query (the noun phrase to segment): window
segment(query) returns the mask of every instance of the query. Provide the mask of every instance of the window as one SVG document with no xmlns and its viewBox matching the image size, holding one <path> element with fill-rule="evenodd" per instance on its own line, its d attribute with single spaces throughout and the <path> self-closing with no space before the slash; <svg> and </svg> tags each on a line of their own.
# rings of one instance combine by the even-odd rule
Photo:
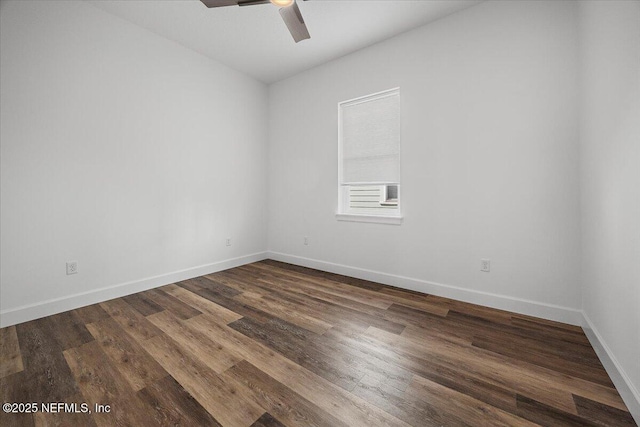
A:
<svg viewBox="0 0 640 427">
<path fill-rule="evenodd" d="M 398 88 L 339 103 L 339 204 L 337 219 L 344 220 L 391 223 L 399 224 L 401 220 L 400 206 L 400 99 Z"/>
</svg>

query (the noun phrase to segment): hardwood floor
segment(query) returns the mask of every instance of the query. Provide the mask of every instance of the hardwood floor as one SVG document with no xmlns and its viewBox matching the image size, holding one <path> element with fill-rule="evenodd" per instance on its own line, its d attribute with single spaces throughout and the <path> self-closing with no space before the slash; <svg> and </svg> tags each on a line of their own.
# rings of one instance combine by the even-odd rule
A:
<svg viewBox="0 0 640 427">
<path fill-rule="evenodd" d="M 93 426 L 368 426 L 632 426 L 636 425 L 580 328 L 267 260 L 25 323 L 0 330 L 0 392 L 3 402 L 37 402 L 39 411 L 31 414 L 0 413 L 1 426 L 66 425 Z M 42 412 L 40 403 L 77 403 L 77 412 Z M 109 405 L 110 412 L 96 412 L 95 404 Z M 87 403 L 91 413 L 82 411 L 81 403 Z"/>
</svg>

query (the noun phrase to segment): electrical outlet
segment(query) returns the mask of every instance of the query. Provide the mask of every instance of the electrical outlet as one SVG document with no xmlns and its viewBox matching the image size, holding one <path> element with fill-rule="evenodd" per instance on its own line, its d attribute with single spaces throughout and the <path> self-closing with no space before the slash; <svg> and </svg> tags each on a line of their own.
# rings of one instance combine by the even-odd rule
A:
<svg viewBox="0 0 640 427">
<path fill-rule="evenodd" d="M 226 246 L 231 246 L 231 238 L 227 238 L 226 241 Z"/>
<path fill-rule="evenodd" d="M 304 245 L 308 245 L 309 244 L 308 241 L 308 237 L 306 236 L 305 235 L 303 241 Z"/>
<path fill-rule="evenodd" d="M 77 274 L 78 272 L 78 262 L 76 261 L 70 261 L 66 263 L 66 274 L 68 275 Z"/>
<path fill-rule="evenodd" d="M 488 259 L 481 259 L 481 271 L 486 272 L 490 272 L 490 260 Z"/>
</svg>

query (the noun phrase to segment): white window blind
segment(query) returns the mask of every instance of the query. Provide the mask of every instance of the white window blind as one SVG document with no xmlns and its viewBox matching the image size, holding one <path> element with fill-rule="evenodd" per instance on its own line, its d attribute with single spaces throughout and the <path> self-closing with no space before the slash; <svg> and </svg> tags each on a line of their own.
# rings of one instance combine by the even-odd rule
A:
<svg viewBox="0 0 640 427">
<path fill-rule="evenodd" d="M 339 103 L 339 123 L 338 212 L 336 216 L 339 220 L 377 222 L 388 224 L 398 224 L 402 222 L 400 203 L 400 94 L 397 88 Z"/>
<path fill-rule="evenodd" d="M 392 90 L 351 101 L 347 101 L 340 104 L 340 137 L 342 154 L 341 171 L 341 185 L 368 184 L 398 184 L 400 180 L 400 104 L 399 89 Z"/>
</svg>

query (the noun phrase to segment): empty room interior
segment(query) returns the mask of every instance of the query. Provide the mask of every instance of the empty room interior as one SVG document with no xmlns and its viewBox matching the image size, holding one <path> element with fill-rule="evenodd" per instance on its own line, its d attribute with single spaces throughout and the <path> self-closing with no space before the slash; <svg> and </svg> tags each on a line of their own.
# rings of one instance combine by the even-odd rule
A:
<svg viewBox="0 0 640 427">
<path fill-rule="evenodd" d="M 596 426 L 640 425 L 640 0 L 583 1 L 579 0 L 393 0 L 0 0 L 0 385 L 2 426 Z"/>
</svg>

